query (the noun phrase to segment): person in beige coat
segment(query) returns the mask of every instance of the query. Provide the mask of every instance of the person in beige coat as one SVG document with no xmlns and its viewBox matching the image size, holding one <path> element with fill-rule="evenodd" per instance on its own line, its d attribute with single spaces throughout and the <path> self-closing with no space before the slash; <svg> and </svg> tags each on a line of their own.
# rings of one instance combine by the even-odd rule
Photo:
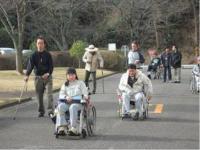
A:
<svg viewBox="0 0 200 150">
<path fill-rule="evenodd" d="M 151 80 L 144 74 L 139 70 L 137 69 L 135 64 L 129 64 L 127 72 L 123 74 L 120 80 L 120 82 L 118 87 L 119 89 L 122 93 L 122 100 L 123 98 L 122 107 L 122 116 L 130 115 L 130 100 L 133 95 L 135 100 L 136 112 L 134 117 L 137 121 L 138 120 L 140 116 L 142 119 L 144 111 L 142 106 L 146 104 L 146 102 L 150 100 L 152 96 L 153 91 L 152 86 Z"/>
<path fill-rule="evenodd" d="M 91 74 L 92 74 L 93 88 L 93 89 L 92 93 L 95 94 L 96 90 L 96 71 L 98 67 L 103 68 L 104 62 L 102 57 L 98 50 L 98 48 L 97 48 L 93 45 L 89 45 L 89 47 L 85 48 L 86 52 L 84 54 L 82 58 L 83 62 L 85 62 L 85 83 L 88 88 L 89 88 L 89 84 L 88 83 L 90 75 Z"/>
</svg>

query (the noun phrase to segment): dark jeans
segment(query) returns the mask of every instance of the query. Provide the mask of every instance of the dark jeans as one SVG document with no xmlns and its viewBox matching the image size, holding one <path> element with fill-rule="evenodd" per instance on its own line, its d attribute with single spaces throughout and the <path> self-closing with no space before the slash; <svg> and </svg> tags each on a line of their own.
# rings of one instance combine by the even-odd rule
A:
<svg viewBox="0 0 200 150">
<path fill-rule="evenodd" d="M 92 75 L 93 87 L 93 92 L 96 92 L 96 71 L 94 72 L 90 72 L 86 70 L 85 75 L 85 83 L 88 88 L 89 88 L 89 83 L 88 85 L 90 74 Z"/>
<path fill-rule="evenodd" d="M 35 77 L 35 84 L 36 98 L 38 101 L 38 111 L 43 114 L 45 113 L 44 105 L 43 100 L 43 96 L 46 89 L 46 93 L 48 100 L 48 106 L 47 108 L 51 110 L 53 110 L 53 102 L 52 89 L 53 85 L 52 76 L 51 76 L 46 80 L 42 79 L 42 77 Z"/>
<path fill-rule="evenodd" d="M 168 80 L 171 80 L 172 79 L 171 72 L 171 66 L 164 66 L 164 82 L 166 82 L 167 75 L 168 73 Z"/>
</svg>

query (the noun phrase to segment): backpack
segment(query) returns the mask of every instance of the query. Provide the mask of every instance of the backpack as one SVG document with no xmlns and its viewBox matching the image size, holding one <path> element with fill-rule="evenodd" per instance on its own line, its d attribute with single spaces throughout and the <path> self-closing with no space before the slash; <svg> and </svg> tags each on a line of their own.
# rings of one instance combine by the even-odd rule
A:
<svg viewBox="0 0 200 150">
<path fill-rule="evenodd" d="M 140 63 L 144 63 L 145 61 L 145 59 L 143 55 L 139 52 L 137 53 L 139 53 L 139 57 Z"/>
</svg>

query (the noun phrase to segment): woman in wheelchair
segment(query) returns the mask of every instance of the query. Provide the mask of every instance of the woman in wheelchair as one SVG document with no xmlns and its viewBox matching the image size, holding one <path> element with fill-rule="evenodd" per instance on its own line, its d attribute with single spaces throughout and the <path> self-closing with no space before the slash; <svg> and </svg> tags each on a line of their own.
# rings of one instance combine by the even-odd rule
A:
<svg viewBox="0 0 200 150">
<path fill-rule="evenodd" d="M 66 128 L 63 128 L 69 125 L 67 124 L 70 124 L 69 135 L 75 135 L 79 134 L 79 131 L 76 129 L 79 128 L 77 124 L 78 116 L 78 112 L 79 112 L 83 109 L 83 105 L 82 104 L 86 102 L 87 99 L 88 101 L 88 92 L 87 87 L 86 87 L 84 82 L 79 80 L 78 79 L 76 71 L 74 68 L 68 68 L 66 75 L 67 75 L 67 80 L 62 86 L 59 93 L 59 99 L 57 107 L 55 110 L 56 118 L 56 130 L 57 134 L 61 135 L 65 135 L 66 134 L 64 129 Z M 69 110 L 69 122 L 67 122 L 66 116 L 66 112 L 68 112 Z"/>
<path fill-rule="evenodd" d="M 148 65 L 147 74 L 149 79 L 151 79 L 151 72 L 155 73 L 154 74 L 154 79 L 156 79 L 156 74 L 161 64 L 161 60 L 160 57 L 159 57 L 157 52 L 155 52 L 152 56 L 152 58 L 150 64 Z"/>
<path fill-rule="evenodd" d="M 146 110 L 143 109 L 143 104 L 147 103 L 151 98 L 152 92 L 152 85 L 151 80 L 147 79 L 149 78 L 139 70 L 136 69 L 136 65 L 132 64 L 130 64 L 129 63 L 127 72 L 123 74 L 120 80 L 119 86 L 118 86 L 120 91 L 122 92 L 122 117 L 131 116 L 130 111 L 130 101 L 133 96 L 135 100 L 135 105 L 136 111 L 135 115 L 133 118 L 133 119 L 138 120 L 140 117 L 140 119 L 144 119 L 144 114 Z"/>
</svg>

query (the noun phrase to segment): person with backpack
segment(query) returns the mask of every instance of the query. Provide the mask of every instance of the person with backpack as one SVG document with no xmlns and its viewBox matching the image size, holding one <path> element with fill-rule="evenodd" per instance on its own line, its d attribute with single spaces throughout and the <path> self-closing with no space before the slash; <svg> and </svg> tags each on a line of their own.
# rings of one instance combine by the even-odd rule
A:
<svg viewBox="0 0 200 150">
<path fill-rule="evenodd" d="M 142 65 L 145 61 L 144 57 L 141 53 L 139 49 L 139 43 L 137 41 L 133 41 L 131 44 L 131 49 L 128 54 L 128 64 L 135 64 L 138 70 L 141 66 L 141 63 Z"/>
</svg>

